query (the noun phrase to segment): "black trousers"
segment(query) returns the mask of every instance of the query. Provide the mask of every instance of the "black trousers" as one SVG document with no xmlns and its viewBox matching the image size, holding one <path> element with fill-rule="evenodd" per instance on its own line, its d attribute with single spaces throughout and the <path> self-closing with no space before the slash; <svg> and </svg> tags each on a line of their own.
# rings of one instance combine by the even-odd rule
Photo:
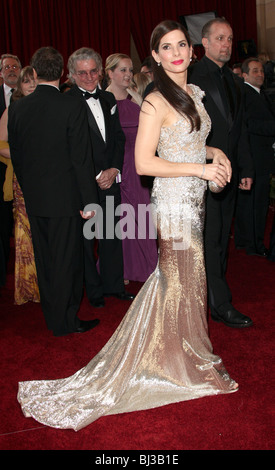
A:
<svg viewBox="0 0 275 470">
<path fill-rule="evenodd" d="M 205 233 L 204 239 L 205 241 L 205 256 L 206 270 L 208 289 L 208 299 L 210 307 L 218 308 L 220 306 L 227 303 L 231 303 L 232 295 L 226 279 L 226 274 L 228 254 L 228 245 L 235 204 L 237 188 L 237 184 L 234 179 L 221 193 L 213 194 L 208 190 L 206 200 L 206 210 Z"/>
<path fill-rule="evenodd" d="M 34 249 L 34 251 L 42 309 L 48 329 L 53 331 L 53 335 L 61 335 L 73 332 L 79 324 L 79 320 L 77 316 L 83 293 L 83 247 L 82 220 L 80 216 L 72 217 L 60 217 L 53 218 L 29 216 Z"/>
<path fill-rule="evenodd" d="M 262 252 L 265 248 L 264 243 L 264 239 L 266 224 L 269 202 L 270 180 L 269 174 L 262 175 L 257 174 L 250 191 L 240 191 L 238 195 L 236 210 L 235 227 L 235 242 L 236 246 L 244 247 L 251 252 Z"/>
<path fill-rule="evenodd" d="M 13 206 L 13 201 L 4 201 L 3 191 L 3 187 L 5 179 L 6 171 L 7 166 L 0 162 L 0 286 L 5 285 L 6 279 L 6 273 L 10 250 L 10 237 L 12 236 L 13 222 L 13 214 L 12 210 Z"/>
<path fill-rule="evenodd" d="M 123 267 L 123 255 L 121 238 L 119 235 L 119 226 L 120 216 L 114 214 L 121 200 L 119 189 L 111 188 L 107 195 L 102 190 L 100 193 L 101 220 L 98 219 L 97 226 L 97 237 L 100 233 L 100 238 L 92 237 L 92 230 L 89 230 L 89 224 L 93 224 L 93 220 L 85 222 L 87 231 L 84 228 L 84 248 L 85 286 L 88 299 L 91 300 L 103 296 L 103 294 L 111 294 L 124 292 Z M 98 252 L 98 263 L 96 259 L 96 248 Z M 85 237 L 86 232 L 89 238 Z"/>
</svg>

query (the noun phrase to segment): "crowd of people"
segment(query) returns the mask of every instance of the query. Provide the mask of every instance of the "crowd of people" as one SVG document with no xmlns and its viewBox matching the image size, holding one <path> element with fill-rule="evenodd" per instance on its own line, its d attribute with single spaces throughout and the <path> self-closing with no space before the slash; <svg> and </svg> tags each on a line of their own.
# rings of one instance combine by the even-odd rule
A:
<svg viewBox="0 0 275 470">
<path fill-rule="evenodd" d="M 132 58 L 122 53 L 114 53 L 107 58 L 104 71 L 101 56 L 91 48 L 81 48 L 72 53 L 68 61 L 69 80 L 60 86 L 64 65 L 62 55 L 51 47 L 43 47 L 34 53 L 29 67 L 22 68 L 18 58 L 8 53 L 1 58 L 1 71 L 7 96 L 0 125 L 2 183 L 7 191 L 8 173 L 14 187 L 1 203 L 1 220 L 6 221 L 1 234 L 4 272 L 11 229 L 11 205 L 14 200 L 15 235 L 16 263 L 26 265 L 23 290 L 31 293 L 21 301 L 40 301 L 47 325 L 55 336 L 87 331 L 96 326 L 100 320 L 80 321 L 77 315 L 83 294 L 83 285 L 92 308 L 104 308 L 106 295 L 132 302 L 122 322 L 100 353 L 84 368 L 68 379 L 20 383 L 18 399 L 25 414 L 53 427 L 80 429 L 103 415 L 143 409 L 183 400 L 237 391 L 238 385 L 227 373 L 219 356 L 214 355 L 207 328 L 207 305 L 209 305 L 212 319 L 233 328 L 252 327 L 253 320 L 235 308 L 226 276 L 228 245 L 233 223 L 236 248 L 245 249 L 247 254 L 272 258 L 272 238 L 269 252 L 263 243 L 269 199 L 270 177 L 275 171 L 274 151 L 275 117 L 273 106 L 263 89 L 265 76 L 262 61 L 254 56 L 244 61 L 236 71 L 229 68 L 233 41 L 233 27 L 223 18 L 214 18 L 202 28 L 202 44 L 206 53 L 201 60 L 194 60 L 194 53 L 188 33 L 180 23 L 166 20 L 157 26 L 151 36 L 151 56 L 144 61 L 139 72 L 134 76 Z M 131 280 L 143 281 L 144 285 L 136 296 L 126 291 L 124 286 Z M 139 217 L 140 206 L 150 208 Z M 24 273 L 19 267 L 15 272 L 16 278 Z M 155 236 L 148 232 L 153 223 Z M 129 237 L 129 227 L 135 228 Z M 24 236 L 29 246 L 24 248 Z"/>
</svg>

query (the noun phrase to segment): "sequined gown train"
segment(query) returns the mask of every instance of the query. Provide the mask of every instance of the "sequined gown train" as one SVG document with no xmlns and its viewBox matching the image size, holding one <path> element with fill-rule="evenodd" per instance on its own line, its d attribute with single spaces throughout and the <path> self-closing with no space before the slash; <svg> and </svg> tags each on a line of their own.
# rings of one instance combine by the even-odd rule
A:
<svg viewBox="0 0 275 470">
<path fill-rule="evenodd" d="M 204 201 L 206 182 L 196 177 L 155 178 L 152 195 L 153 215 L 157 225 L 160 248 L 158 265 L 137 295 L 119 326 L 102 350 L 83 368 L 70 377 L 56 380 L 23 382 L 19 384 L 18 398 L 25 416 L 31 416 L 43 424 L 57 428 L 71 428 L 77 431 L 102 416 L 152 408 L 205 396 L 234 392 L 235 383 L 229 376 L 219 356 L 214 355 L 208 333 L 206 314 L 206 284 L 203 249 Z M 205 162 L 205 140 L 210 128 L 210 121 L 201 102 L 203 93 L 198 87 L 192 85 L 192 95 L 202 119 L 201 130 L 190 133 L 190 123 L 180 116 L 174 125 L 162 128 L 158 149 L 159 157 L 176 162 Z"/>
</svg>

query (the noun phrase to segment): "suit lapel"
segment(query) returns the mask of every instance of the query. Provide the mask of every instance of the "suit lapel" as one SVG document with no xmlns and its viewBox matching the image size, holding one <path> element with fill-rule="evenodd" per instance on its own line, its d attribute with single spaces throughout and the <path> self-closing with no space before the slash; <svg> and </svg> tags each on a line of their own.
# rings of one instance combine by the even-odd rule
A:
<svg viewBox="0 0 275 470">
<path fill-rule="evenodd" d="M 103 113 L 105 122 L 105 139 L 107 144 L 107 142 L 109 137 L 110 123 L 110 109 L 108 101 L 107 103 L 102 94 L 103 93 L 100 93 L 99 98 Z"/>
<path fill-rule="evenodd" d="M 214 82 L 211 78 L 211 74 L 209 73 L 207 64 L 203 57 L 200 62 L 202 66 L 201 72 L 203 77 L 203 80 L 206 84 L 206 88 L 211 97 L 222 115 L 224 119 L 228 122 L 228 116 L 225 108 L 223 102 L 222 98 L 217 87 Z M 239 108 L 241 100 L 241 91 L 234 74 L 232 71 L 234 85 L 236 90 L 236 100 L 235 104 L 234 117 L 237 115 Z"/>
<path fill-rule="evenodd" d="M 105 125 L 105 142 L 104 140 L 101 133 L 93 114 L 89 107 L 87 103 L 85 104 L 88 108 L 88 119 L 90 127 L 93 129 L 102 140 L 105 146 L 107 143 L 109 134 L 110 122 L 110 112 L 109 105 L 104 98 L 100 92 L 99 99 L 100 103 L 104 117 Z"/>
<path fill-rule="evenodd" d="M 241 102 L 241 90 L 236 78 L 235 73 L 234 75 L 232 71 L 234 86 L 235 86 L 236 94 L 236 100 L 235 107 L 234 118 L 236 118 L 236 116 L 239 110 Z"/>
<path fill-rule="evenodd" d="M 4 92 L 4 87 L 2 84 L 0 87 L 0 118 L 2 114 L 5 111 L 6 107 L 5 97 Z"/>
<path fill-rule="evenodd" d="M 204 79 L 206 83 L 206 88 L 220 112 L 226 121 L 228 120 L 227 114 L 221 96 L 217 87 L 214 81 L 211 79 L 210 74 L 207 73 L 206 77 L 204 77 Z"/>
<path fill-rule="evenodd" d="M 198 70 L 201 76 L 201 83 L 203 84 L 202 89 L 207 90 L 207 92 L 211 97 L 216 106 L 224 119 L 227 121 L 228 119 L 227 115 L 226 110 L 223 103 L 222 98 L 214 80 L 213 80 L 210 72 L 208 68 L 207 59 L 206 61 L 205 55 L 198 64 Z"/>
<path fill-rule="evenodd" d="M 86 102 L 86 106 L 88 111 L 88 122 L 90 127 L 103 141 L 104 143 L 104 140 L 101 133 L 96 121 L 92 112 L 90 109 L 88 104 Z"/>
</svg>

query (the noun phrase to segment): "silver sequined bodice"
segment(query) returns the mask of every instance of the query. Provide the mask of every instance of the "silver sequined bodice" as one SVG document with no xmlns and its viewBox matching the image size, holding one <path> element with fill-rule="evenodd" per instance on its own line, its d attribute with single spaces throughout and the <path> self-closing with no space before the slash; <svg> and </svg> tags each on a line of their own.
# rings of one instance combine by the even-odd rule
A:
<svg viewBox="0 0 275 470">
<path fill-rule="evenodd" d="M 182 219 L 192 219 L 195 223 L 196 217 L 196 208 L 203 205 L 207 182 L 197 177 L 189 177 L 166 178 L 156 177 L 154 181 L 154 185 L 152 193 L 152 207 L 155 224 L 156 226 L 161 223 L 156 221 L 156 217 L 161 218 L 162 224 L 162 238 L 170 238 L 171 232 L 171 223 L 173 226 L 172 232 L 175 237 L 177 232 L 182 230 Z M 162 127 L 161 130 L 158 148 L 158 154 L 160 158 L 173 162 L 192 163 L 205 163 L 206 159 L 206 152 L 205 143 L 211 127 L 211 121 L 203 105 L 202 100 L 204 93 L 199 87 L 190 84 L 189 86 L 192 90 L 192 96 L 201 119 L 201 126 L 199 131 L 194 130 L 190 133 L 191 125 L 188 119 L 184 117 L 179 117 L 175 123 L 168 127 Z M 178 231 L 176 227 L 180 227 Z"/>
<path fill-rule="evenodd" d="M 211 121 L 203 105 L 202 100 L 204 93 L 201 89 L 194 85 L 189 85 L 193 92 L 192 97 L 201 118 L 201 127 L 199 131 L 194 130 L 190 134 L 191 126 L 189 120 L 181 116 L 171 127 L 162 127 L 160 137 L 158 148 L 158 154 L 160 158 L 174 162 L 205 163 L 206 159 L 206 155 L 205 142 L 211 127 Z M 169 187 L 169 191 L 170 197 L 176 200 L 182 195 L 186 198 L 195 196 L 202 197 L 206 188 L 206 182 L 196 177 L 181 177 L 178 178 L 162 178 L 155 178 L 153 195 L 160 196 L 162 192 L 166 192 L 166 188 Z"/>
</svg>

